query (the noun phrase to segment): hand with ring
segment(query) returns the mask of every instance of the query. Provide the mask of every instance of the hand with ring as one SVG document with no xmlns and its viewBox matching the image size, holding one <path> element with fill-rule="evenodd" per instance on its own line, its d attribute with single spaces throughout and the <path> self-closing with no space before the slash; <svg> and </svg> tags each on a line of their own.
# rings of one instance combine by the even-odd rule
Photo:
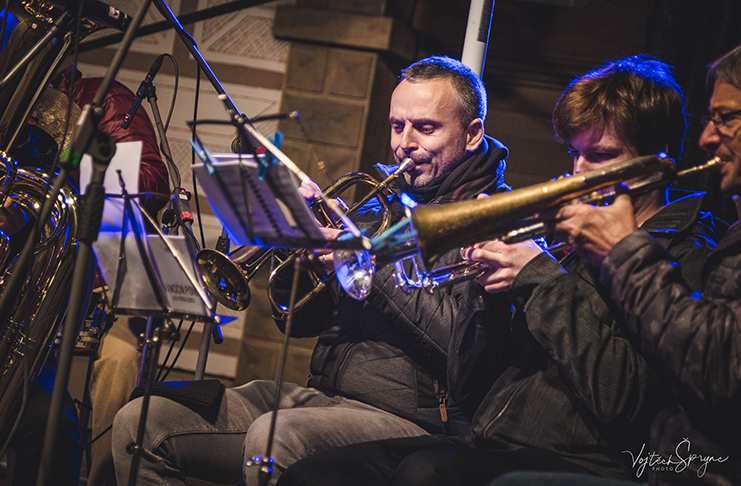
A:
<svg viewBox="0 0 741 486">
<path fill-rule="evenodd" d="M 316 252 L 318 256 L 318 260 L 326 272 L 329 273 L 334 271 L 334 256 L 332 250 L 317 250 Z"/>
</svg>

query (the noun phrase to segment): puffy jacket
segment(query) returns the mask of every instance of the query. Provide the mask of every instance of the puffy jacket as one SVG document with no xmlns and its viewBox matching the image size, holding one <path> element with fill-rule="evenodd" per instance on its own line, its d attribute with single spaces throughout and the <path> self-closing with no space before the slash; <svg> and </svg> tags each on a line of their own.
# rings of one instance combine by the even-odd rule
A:
<svg viewBox="0 0 741 486">
<path fill-rule="evenodd" d="M 702 270 L 702 291 L 697 293 L 683 281 L 681 269 L 675 259 L 643 231 L 638 231 L 625 238 L 611 250 L 604 262 L 600 279 L 625 317 L 624 329 L 634 340 L 642 353 L 673 391 L 673 403 L 654 418 L 651 428 L 651 436 L 642 457 L 653 451 L 670 462 L 666 467 L 646 468 L 645 474 L 653 484 L 692 484 L 741 485 L 741 335 L 741 228 L 735 224 L 705 261 Z M 640 450 L 633 450 L 637 456 Z"/>
<path fill-rule="evenodd" d="M 327 393 L 349 397 L 391 412 L 416 423 L 432 433 L 467 432 L 468 422 L 460 417 L 453 405 L 449 407 L 449 423 L 442 423 L 439 403 L 446 399 L 445 382 L 447 348 L 453 321 L 464 284 L 435 289 L 431 295 L 423 289 L 407 294 L 397 288 L 392 265 L 376 271 L 371 293 L 364 301 L 357 301 L 348 296 L 336 284 L 295 313 L 292 335 L 302 337 L 319 336 L 311 358 L 311 375 L 307 384 Z M 404 213 L 398 197 L 402 191 L 421 202 L 435 204 L 475 197 L 478 193 L 506 190 L 503 179 L 507 149 L 494 139 L 487 137 L 481 147 L 451 172 L 419 191 L 406 185 L 403 180 L 393 186 L 393 194 L 389 199 L 394 216 L 398 219 Z M 362 227 L 378 225 L 378 203 L 372 200 L 355 218 Z M 444 256 L 437 265 L 443 265 L 460 259 L 459 252 L 455 251 Z M 385 175 L 395 168 L 381 165 L 380 169 Z M 285 294 L 280 301 L 285 303 L 288 285 L 284 284 Z M 283 321 L 276 321 L 283 330 Z"/>
<path fill-rule="evenodd" d="M 450 382 L 455 382 L 452 398 L 462 401 L 476 399 L 472 386 L 488 386 L 486 394 L 472 421 L 473 441 L 480 447 L 512 449 L 527 448 L 550 451 L 596 475 L 623 478 L 631 478 L 629 460 L 620 451 L 640 444 L 651 416 L 663 406 L 661 384 L 644 359 L 626 337 L 614 317 L 619 315 L 599 283 L 595 268 L 588 266 L 575 254 L 568 255 L 561 264 L 544 252 L 520 270 L 507 296 L 516 308 L 511 333 L 498 322 L 486 322 L 479 318 L 491 299 L 477 282 L 470 282 L 458 316 L 450 359 Z M 699 215 L 700 197 L 689 197 L 668 205 L 646 222 L 643 227 L 690 265 L 703 259 L 713 246 L 713 219 L 707 215 Z M 485 345 L 503 354 L 485 353 Z M 502 339 L 501 343 L 491 342 L 491 338 Z M 487 377 L 482 375 L 482 370 L 489 370 Z"/>
</svg>

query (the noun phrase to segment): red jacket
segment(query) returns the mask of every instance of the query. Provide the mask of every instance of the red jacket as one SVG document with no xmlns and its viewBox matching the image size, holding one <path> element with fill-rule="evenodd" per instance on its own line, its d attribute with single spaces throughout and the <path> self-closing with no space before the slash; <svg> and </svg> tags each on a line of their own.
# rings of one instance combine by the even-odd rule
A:
<svg viewBox="0 0 741 486">
<path fill-rule="evenodd" d="M 157 193 L 169 195 L 168 171 L 165 164 L 161 158 L 154 129 L 144 109 L 140 107 L 127 130 L 120 127 L 124 117 L 135 97 L 134 93 L 120 82 L 114 82 L 103 101 L 103 106 L 105 114 L 97 127 L 101 132 L 113 138 L 116 142 L 137 141 L 141 140 L 143 144 L 141 158 L 139 182 L 139 191 Z M 78 78 L 74 82 L 73 100 L 82 108 L 92 101 L 103 78 Z M 150 214 L 155 215 L 167 202 L 167 198 L 151 198 L 142 200 L 142 205 Z M 74 68 L 70 67 L 64 74 L 54 80 L 53 86 L 67 95 L 69 91 L 69 82 L 71 73 Z"/>
</svg>

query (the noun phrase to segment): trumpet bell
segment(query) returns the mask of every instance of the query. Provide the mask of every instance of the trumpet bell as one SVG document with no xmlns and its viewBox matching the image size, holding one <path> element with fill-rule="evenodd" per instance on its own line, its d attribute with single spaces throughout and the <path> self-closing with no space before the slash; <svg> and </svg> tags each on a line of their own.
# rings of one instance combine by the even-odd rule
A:
<svg viewBox="0 0 741 486">
<path fill-rule="evenodd" d="M 204 249 L 198 252 L 197 261 L 205 286 L 211 295 L 218 302 L 232 310 L 239 311 L 244 310 L 249 306 L 251 295 L 248 283 L 239 267 L 226 256 L 219 251 L 208 249 Z"/>
<path fill-rule="evenodd" d="M 334 261 L 335 275 L 339 283 L 345 292 L 356 300 L 364 300 L 371 292 L 373 277 L 375 270 L 370 251 L 344 250 L 334 250 Z"/>
</svg>

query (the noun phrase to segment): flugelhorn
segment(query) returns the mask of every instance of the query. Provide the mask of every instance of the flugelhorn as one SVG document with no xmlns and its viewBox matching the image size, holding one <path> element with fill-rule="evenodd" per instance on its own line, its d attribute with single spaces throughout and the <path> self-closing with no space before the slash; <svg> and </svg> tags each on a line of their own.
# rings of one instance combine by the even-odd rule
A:
<svg viewBox="0 0 741 486">
<path fill-rule="evenodd" d="M 374 251 L 383 254 L 393 249 L 394 245 L 413 237 L 417 251 L 409 251 L 404 255 L 404 259 L 412 259 L 415 276 L 403 275 L 404 267 L 401 261 L 396 262 L 397 280 L 402 288 L 432 288 L 480 275 L 486 269 L 478 262 L 474 262 L 473 270 L 464 264 L 428 271 L 441 256 L 450 250 L 488 240 L 497 239 L 512 243 L 544 235 L 546 230 L 538 214 L 575 202 L 594 204 L 605 202 L 615 197 L 617 185 L 626 182 L 631 195 L 641 194 L 706 170 L 714 170 L 720 167 L 720 157 L 714 157 L 704 164 L 677 172 L 674 162 L 664 154 L 640 157 L 600 169 L 554 180 L 481 199 L 470 200 L 443 205 L 418 205 L 407 210 L 408 218 L 387 233 L 372 239 Z M 405 232 L 404 236 L 397 238 L 391 232 Z"/>
<path fill-rule="evenodd" d="M 238 311 L 246 309 L 250 300 L 249 282 L 263 265 L 275 256 L 274 248 L 252 247 L 241 247 L 228 255 L 211 249 L 201 250 L 196 257 L 207 290 L 218 302 L 231 309 Z M 377 233 L 385 231 L 390 227 L 391 214 L 387 199 L 389 183 L 414 166 L 414 162 L 408 158 L 403 160 L 397 169 L 380 183 L 370 175 L 359 172 L 349 173 L 340 178 L 324 191 L 325 198 L 337 198 L 344 190 L 360 185 L 369 187 L 368 192 L 350 208 L 346 210 L 346 215 L 351 215 L 371 199 L 377 197 L 382 209 L 382 223 Z M 289 253 L 270 274 L 268 285 L 268 296 L 279 317 L 286 309 L 273 296 L 272 287 L 275 276 L 293 262 L 300 255 L 302 250 L 296 250 Z M 338 223 L 323 200 L 314 200 L 315 211 L 322 224 L 328 227 L 337 227 Z M 325 287 L 327 278 L 320 277 L 311 271 L 310 277 L 315 285 L 313 291 L 298 300 L 296 307 L 302 306 Z"/>
</svg>

